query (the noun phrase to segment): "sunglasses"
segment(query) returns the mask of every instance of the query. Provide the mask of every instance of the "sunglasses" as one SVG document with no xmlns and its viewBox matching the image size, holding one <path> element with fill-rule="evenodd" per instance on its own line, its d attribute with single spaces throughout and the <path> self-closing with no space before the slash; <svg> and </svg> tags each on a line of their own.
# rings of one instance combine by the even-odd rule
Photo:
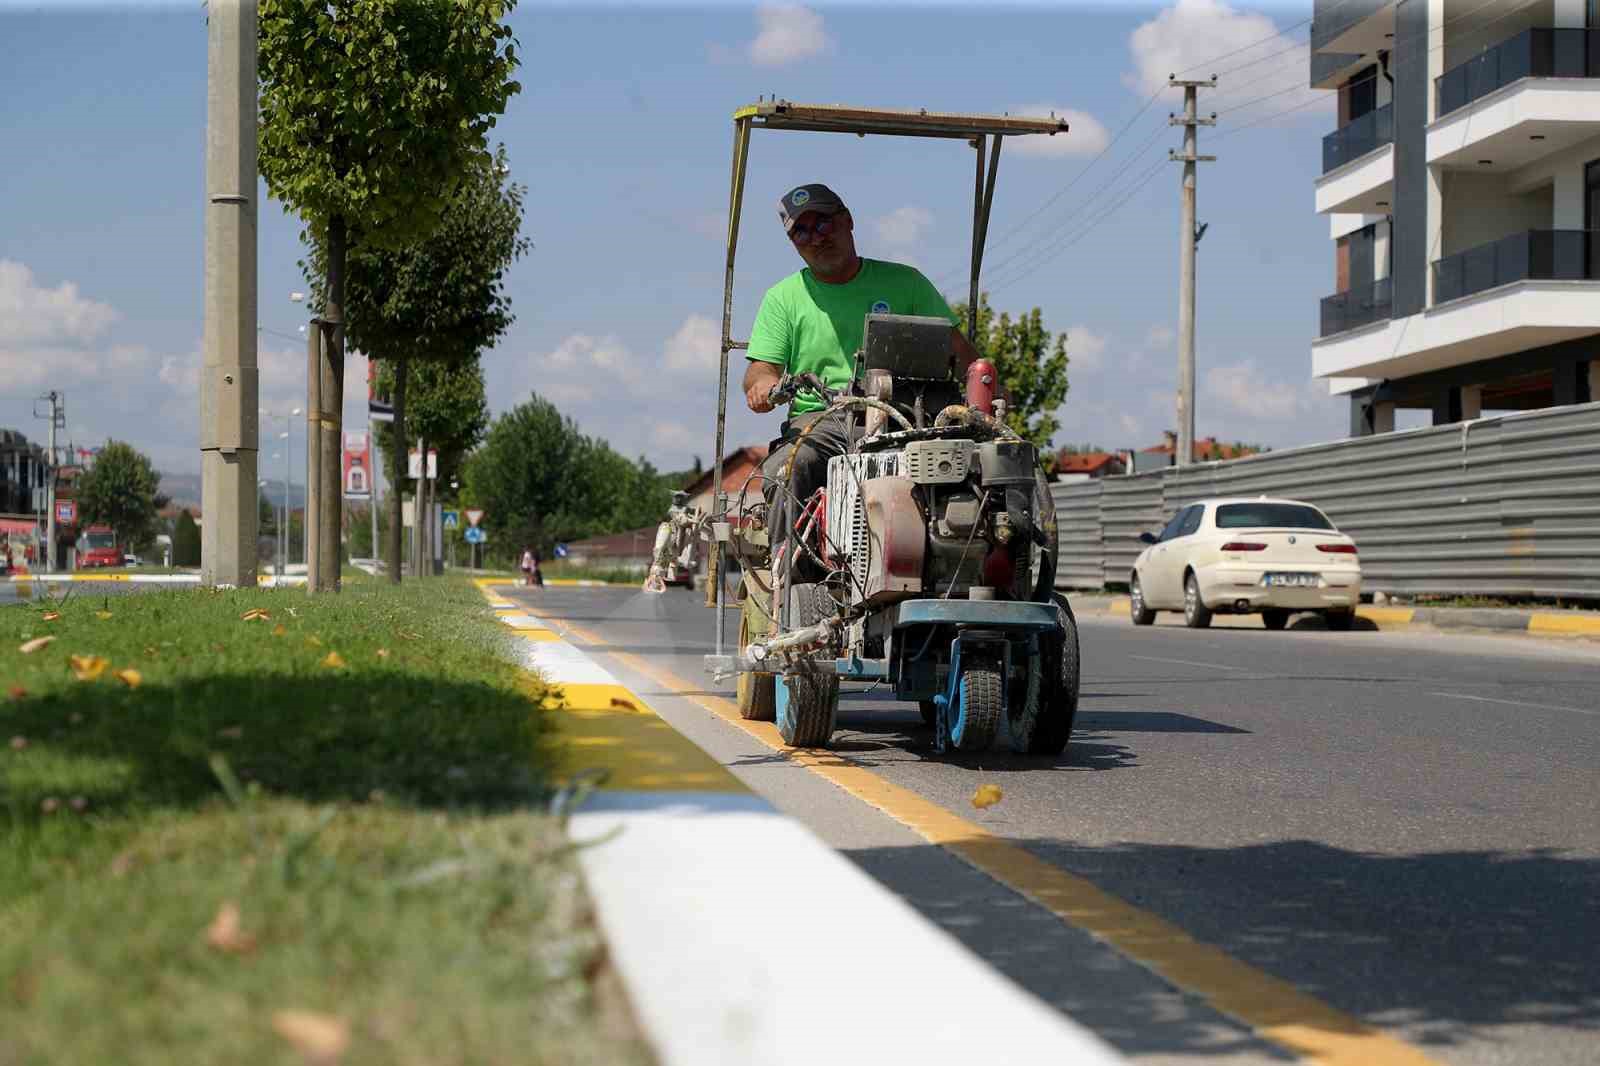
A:
<svg viewBox="0 0 1600 1066">
<path fill-rule="evenodd" d="M 835 217 L 829 216 L 820 219 L 808 226 L 798 224 L 789 230 L 789 238 L 797 245 L 806 245 L 818 238 L 827 236 L 834 232 L 836 225 Z"/>
</svg>

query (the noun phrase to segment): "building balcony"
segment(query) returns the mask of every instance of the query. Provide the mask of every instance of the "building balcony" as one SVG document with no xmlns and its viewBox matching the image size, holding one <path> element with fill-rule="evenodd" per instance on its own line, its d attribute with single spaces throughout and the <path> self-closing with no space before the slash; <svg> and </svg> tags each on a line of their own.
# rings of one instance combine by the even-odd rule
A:
<svg viewBox="0 0 1600 1066">
<path fill-rule="evenodd" d="M 1435 88 L 1438 117 L 1427 130 L 1427 159 L 1430 164 L 1465 166 L 1490 165 L 1504 173 L 1600 134 L 1600 31 L 1571 28 L 1526 30 L 1437 78 Z"/>
<path fill-rule="evenodd" d="M 1436 115 L 1441 118 L 1517 81 L 1527 78 L 1592 78 L 1600 68 L 1600 32 L 1581 28 L 1532 28 L 1523 31 L 1450 70 L 1436 79 Z"/>
<path fill-rule="evenodd" d="M 1315 183 L 1315 204 L 1317 213 L 1386 214 L 1393 197 L 1394 162 L 1392 105 L 1385 105 L 1325 137 L 1323 141 L 1323 174 Z"/>
<path fill-rule="evenodd" d="M 1600 231 L 1572 230 L 1533 230 L 1519 233 L 1448 256 L 1432 264 L 1435 306 L 1522 280 L 1582 281 L 1596 279 L 1596 256 L 1600 251 Z"/>
<path fill-rule="evenodd" d="M 1325 338 L 1390 318 L 1392 303 L 1392 279 L 1384 278 L 1373 283 L 1326 297 L 1321 301 L 1320 336 Z"/>
</svg>

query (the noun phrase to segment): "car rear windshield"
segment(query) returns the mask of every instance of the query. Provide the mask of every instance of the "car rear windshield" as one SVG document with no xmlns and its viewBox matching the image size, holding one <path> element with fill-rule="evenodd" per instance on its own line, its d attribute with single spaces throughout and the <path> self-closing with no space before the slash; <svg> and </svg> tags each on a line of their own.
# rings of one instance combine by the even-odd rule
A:
<svg viewBox="0 0 1600 1066">
<path fill-rule="evenodd" d="M 1262 527 L 1322 530 L 1333 531 L 1334 527 L 1320 511 L 1308 505 L 1264 502 L 1220 505 L 1214 521 L 1218 529 L 1228 529 Z"/>
</svg>

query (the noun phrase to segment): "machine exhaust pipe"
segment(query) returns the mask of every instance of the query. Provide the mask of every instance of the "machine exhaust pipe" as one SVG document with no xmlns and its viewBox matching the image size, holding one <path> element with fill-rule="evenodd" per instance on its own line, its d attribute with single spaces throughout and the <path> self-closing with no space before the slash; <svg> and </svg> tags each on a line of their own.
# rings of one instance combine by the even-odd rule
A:
<svg viewBox="0 0 1600 1066">
<path fill-rule="evenodd" d="M 1235 604 L 1235 610 L 1241 613 L 1248 612 L 1250 605 L 1248 600 L 1244 599 L 1238 599 Z"/>
</svg>

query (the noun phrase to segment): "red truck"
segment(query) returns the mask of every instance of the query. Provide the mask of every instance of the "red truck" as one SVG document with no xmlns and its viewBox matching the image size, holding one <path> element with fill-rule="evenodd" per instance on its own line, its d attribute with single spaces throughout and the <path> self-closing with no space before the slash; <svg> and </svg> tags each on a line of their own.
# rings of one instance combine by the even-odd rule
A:
<svg viewBox="0 0 1600 1066">
<path fill-rule="evenodd" d="M 87 528 L 76 541 L 77 569 L 120 567 L 124 565 L 124 554 L 117 544 L 114 532 L 109 526 L 95 525 Z"/>
</svg>

